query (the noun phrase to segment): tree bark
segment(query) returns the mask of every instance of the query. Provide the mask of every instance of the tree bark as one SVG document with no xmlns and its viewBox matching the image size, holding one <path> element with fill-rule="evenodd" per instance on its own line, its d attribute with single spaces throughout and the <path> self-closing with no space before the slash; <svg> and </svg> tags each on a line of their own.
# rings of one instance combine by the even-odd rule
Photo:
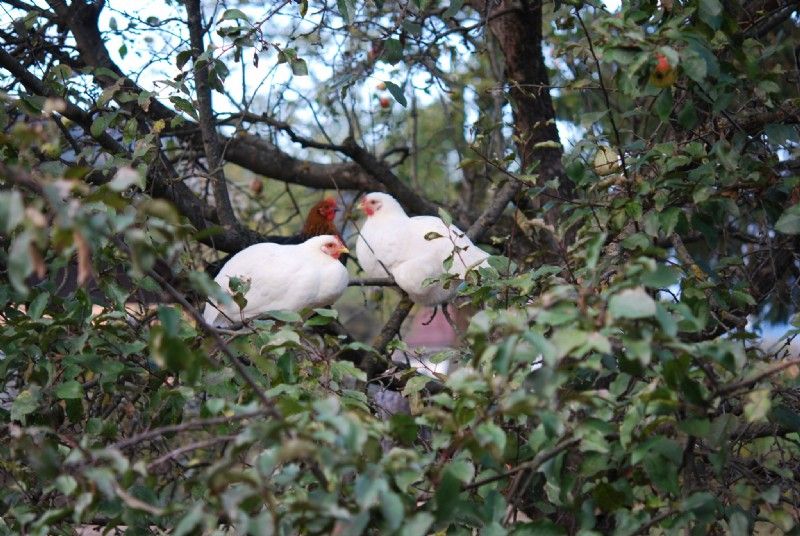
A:
<svg viewBox="0 0 800 536">
<path fill-rule="evenodd" d="M 505 81 L 509 88 L 508 94 L 513 110 L 515 138 L 520 157 L 522 172 L 527 174 L 534 165 L 539 185 L 558 178 L 560 186 L 554 194 L 570 200 L 574 194 L 572 182 L 565 176 L 561 158 L 563 154 L 558 133 L 555 123 L 555 112 L 549 90 L 550 84 L 542 50 L 542 2 L 529 0 L 474 0 L 472 5 L 484 14 L 489 29 L 496 39 L 503 53 L 505 61 Z M 482 218 L 497 210 L 504 199 L 512 200 L 527 212 L 534 212 L 542 206 L 537 199 L 531 199 L 520 195 L 523 185 L 515 182 L 508 182 L 496 195 L 497 203 L 491 203 L 479 220 L 468 233 L 473 237 L 481 237 L 482 231 L 478 225 Z M 551 213 L 547 217 L 552 221 L 556 216 Z"/>
<path fill-rule="evenodd" d="M 216 209 L 220 224 L 228 231 L 236 229 L 239 225 L 233 210 L 228 192 L 223 166 L 222 152 L 216 129 L 212 101 L 212 92 L 209 79 L 209 66 L 213 60 L 209 58 L 199 60 L 204 51 L 204 31 L 199 0 L 185 0 L 192 53 L 194 63 L 195 87 L 197 99 L 199 125 L 208 167 L 212 182 Z"/>
</svg>

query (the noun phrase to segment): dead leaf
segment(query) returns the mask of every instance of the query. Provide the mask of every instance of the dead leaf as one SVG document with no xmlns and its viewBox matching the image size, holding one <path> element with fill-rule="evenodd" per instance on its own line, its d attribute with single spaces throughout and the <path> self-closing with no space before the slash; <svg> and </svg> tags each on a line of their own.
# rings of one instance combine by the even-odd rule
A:
<svg viewBox="0 0 800 536">
<path fill-rule="evenodd" d="M 38 278 L 41 279 L 45 277 L 47 271 L 45 262 L 37 248 L 31 243 L 29 246 L 29 255 L 32 262 L 35 273 Z"/>
<path fill-rule="evenodd" d="M 73 231 L 73 237 L 77 250 L 78 266 L 77 285 L 82 286 L 91 278 L 92 274 L 91 251 L 89 246 L 84 237 L 77 231 Z"/>
</svg>

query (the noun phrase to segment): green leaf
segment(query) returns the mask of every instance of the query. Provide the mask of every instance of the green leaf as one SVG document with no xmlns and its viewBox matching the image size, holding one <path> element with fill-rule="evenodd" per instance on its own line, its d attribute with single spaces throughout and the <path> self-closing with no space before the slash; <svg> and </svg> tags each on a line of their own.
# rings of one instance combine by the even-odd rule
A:
<svg viewBox="0 0 800 536">
<path fill-rule="evenodd" d="M 380 60 L 393 65 L 399 62 L 403 57 L 403 49 L 402 45 L 398 39 L 391 38 L 384 41 L 383 53 Z M 387 89 L 390 87 L 387 83 Z"/>
<path fill-rule="evenodd" d="M 170 336 L 177 336 L 179 332 L 181 320 L 181 315 L 177 308 L 170 306 L 162 305 L 158 307 L 158 316 L 165 333 Z"/>
<path fill-rule="evenodd" d="M 413 417 L 404 413 L 396 413 L 389 418 L 390 431 L 393 437 L 406 446 L 410 446 L 417 439 L 419 427 L 415 422 Z"/>
<path fill-rule="evenodd" d="M 481 445 L 485 446 L 494 447 L 496 455 L 501 455 L 505 448 L 507 439 L 506 440 L 506 435 L 502 428 L 492 422 L 484 422 L 475 429 L 476 438 Z"/>
<path fill-rule="evenodd" d="M 78 484 L 75 478 L 69 475 L 62 475 L 57 477 L 55 481 L 55 487 L 62 493 L 67 496 L 70 496 L 77 488 Z"/>
<path fill-rule="evenodd" d="M 182 97 L 178 96 L 171 96 L 170 101 L 174 104 L 177 109 L 186 113 L 191 117 L 198 120 L 198 115 L 196 106 L 186 99 Z"/>
<path fill-rule="evenodd" d="M 800 234 L 800 204 L 797 204 L 784 211 L 778 220 L 775 225 L 775 230 L 784 234 Z"/>
<path fill-rule="evenodd" d="M 180 520 L 175 529 L 174 536 L 184 536 L 198 532 L 200 532 L 195 530 L 202 521 L 204 516 L 203 511 L 203 502 L 197 502 L 187 514 Z"/>
<path fill-rule="evenodd" d="M 737 509 L 731 513 L 728 519 L 728 524 L 731 536 L 747 536 L 751 534 L 749 522 L 745 513 Z"/>
<path fill-rule="evenodd" d="M 676 207 L 669 207 L 659 213 L 660 228 L 666 237 L 672 234 L 679 221 L 682 211 Z"/>
<path fill-rule="evenodd" d="M 337 7 L 340 15 L 346 24 L 350 24 L 355 16 L 355 9 L 354 0 L 337 0 Z"/>
<path fill-rule="evenodd" d="M 425 240 L 428 241 L 434 240 L 439 238 L 443 238 L 443 235 L 440 234 L 434 231 L 430 231 L 425 234 L 424 237 Z"/>
<path fill-rule="evenodd" d="M 436 520 L 439 522 L 447 521 L 451 518 L 459 499 L 459 494 L 461 487 L 459 480 L 452 472 L 446 469 L 443 473 L 438 485 L 434 496 L 436 504 Z"/>
<path fill-rule="evenodd" d="M 690 100 L 683 105 L 677 117 L 678 123 L 685 129 L 690 130 L 697 124 L 698 120 L 694 104 Z"/>
<path fill-rule="evenodd" d="M 24 214 L 25 210 L 21 193 L 17 190 L 8 190 L 6 191 L 0 191 L 0 229 L 4 229 L 4 234 L 10 234 L 24 218 Z"/>
<path fill-rule="evenodd" d="M 25 280 L 33 269 L 33 265 L 29 249 L 31 245 L 31 233 L 26 231 L 19 234 L 14 238 L 8 253 L 8 274 L 9 280 L 16 291 L 27 296 L 28 289 Z"/>
<path fill-rule="evenodd" d="M 341 360 L 339 361 L 335 361 L 331 363 L 331 373 L 334 380 L 339 381 L 344 378 L 351 377 L 361 381 L 366 381 L 367 377 L 365 372 L 357 367 L 350 361 Z"/>
<path fill-rule="evenodd" d="M 699 13 L 700 19 L 713 29 L 719 29 L 722 18 L 722 5 L 719 0 L 700 0 L 699 5 Z"/>
<path fill-rule="evenodd" d="M 446 471 L 450 472 L 451 474 L 463 484 L 467 484 L 471 482 L 475 475 L 475 468 L 473 464 L 466 460 L 454 460 L 447 466 Z"/>
<path fill-rule="evenodd" d="M 23 390 L 17 395 L 12 404 L 10 414 L 10 419 L 13 421 L 21 421 L 26 416 L 34 412 L 38 407 L 38 403 L 40 399 L 40 388 L 37 386 L 33 386 L 29 389 Z"/>
<path fill-rule="evenodd" d="M 543 520 L 539 520 L 528 523 L 516 523 L 512 532 L 511 531 L 511 536 L 563 536 L 567 534 L 566 529 L 557 525 L 549 520 L 545 519 Z"/>
<path fill-rule="evenodd" d="M 399 528 L 402 524 L 405 517 L 405 509 L 402 501 L 399 495 L 391 491 L 381 491 L 380 502 L 381 513 L 389 530 L 393 531 Z"/>
<path fill-rule="evenodd" d="M 602 482 L 593 489 L 592 495 L 597 503 L 598 507 L 604 511 L 611 512 L 625 505 L 626 495 L 609 484 L 604 482 Z"/>
<path fill-rule="evenodd" d="M 655 486 L 664 492 L 679 495 L 678 473 L 677 475 L 678 467 L 665 457 L 659 455 L 649 454 L 643 461 L 644 470 Z"/>
<path fill-rule="evenodd" d="M 50 296 L 49 292 L 40 292 L 36 297 L 30 304 L 28 308 L 28 315 L 31 319 L 36 320 L 40 319 L 48 303 Z"/>
<path fill-rule="evenodd" d="M 413 377 L 407 381 L 404 387 L 402 392 L 404 396 L 408 396 L 416 393 L 424 389 L 428 382 L 433 381 L 427 376 L 419 375 Z"/>
<path fill-rule="evenodd" d="M 108 184 L 108 186 L 111 190 L 119 192 L 127 190 L 130 187 L 135 185 L 141 189 L 144 189 L 145 185 L 145 181 L 141 174 L 136 170 L 130 167 L 121 167 L 115 174 L 112 180 Z"/>
<path fill-rule="evenodd" d="M 399 533 L 400 536 L 424 536 L 428 534 L 428 530 L 434 521 L 434 516 L 427 512 L 419 512 L 410 519 L 406 521 Z"/>
<path fill-rule="evenodd" d="M 402 88 L 396 84 L 390 81 L 385 81 L 386 87 L 389 92 L 396 101 L 404 107 L 408 106 L 407 105 L 407 101 L 403 92 Z"/>
<path fill-rule="evenodd" d="M 706 61 L 702 56 L 692 49 L 686 49 L 683 54 L 681 65 L 685 73 L 693 80 L 698 83 L 702 83 L 706 79 L 708 72 Z"/>
<path fill-rule="evenodd" d="M 671 337 L 675 337 L 678 332 L 678 323 L 670 312 L 661 303 L 656 303 L 656 318 L 658 321 L 665 334 Z"/>
<path fill-rule="evenodd" d="M 192 50 L 183 50 L 176 55 L 176 65 L 179 70 L 182 70 L 186 63 L 191 59 L 192 55 Z M 140 102 L 141 100 L 141 94 L 140 96 Z M 149 99 L 149 94 L 148 97 Z"/>
<path fill-rule="evenodd" d="M 442 15 L 442 18 L 446 19 L 455 16 L 460 10 L 464 3 L 464 0 L 451 0 L 448 7 Z"/>
<path fill-rule="evenodd" d="M 683 501 L 681 505 L 681 511 L 690 511 L 696 513 L 708 513 L 709 511 L 713 511 L 716 506 L 717 500 L 713 495 L 707 492 L 699 492 L 693 494 Z"/>
<path fill-rule="evenodd" d="M 302 317 L 298 313 L 291 311 L 279 310 L 274 311 L 270 311 L 266 314 L 276 320 L 287 323 L 293 323 L 302 321 Z"/>
<path fill-rule="evenodd" d="M 609 300 L 608 309 L 612 316 L 616 318 L 625 318 L 636 319 L 654 316 L 656 312 L 656 303 L 641 286 L 633 289 L 626 289 L 615 295 Z"/>
<path fill-rule="evenodd" d="M 675 268 L 661 264 L 658 264 L 655 270 L 651 271 L 647 271 L 643 273 L 640 280 L 646 286 L 652 288 L 666 288 L 671 286 L 678 282 L 679 276 L 678 272 Z"/>
<path fill-rule="evenodd" d="M 745 417 L 748 422 L 760 421 L 765 419 L 771 408 L 771 389 L 758 389 L 748 393 L 747 398 L 748 402 L 745 404 L 744 411 Z"/>
<path fill-rule="evenodd" d="M 236 8 L 232 8 L 226 10 L 221 17 L 219 21 L 232 20 L 242 20 L 249 21 L 249 17 L 242 11 Z"/>
<path fill-rule="evenodd" d="M 654 104 L 654 109 L 657 115 L 662 122 L 666 122 L 669 118 L 673 107 L 673 100 L 672 93 L 670 88 L 666 88 L 661 91 Z"/>
<path fill-rule="evenodd" d="M 325 317 L 333 319 L 338 319 L 338 311 L 334 309 L 324 308 L 316 308 L 312 310 L 319 315 Z"/>
<path fill-rule="evenodd" d="M 787 406 L 782 404 L 778 404 L 771 409 L 770 416 L 770 420 L 779 424 L 795 432 L 800 432 L 800 414 L 794 411 Z"/>
<path fill-rule="evenodd" d="M 101 113 L 95 118 L 90 127 L 90 132 L 92 136 L 96 138 L 103 134 L 117 115 L 117 113 Z"/>
<path fill-rule="evenodd" d="M 557 357 L 564 357 L 577 348 L 583 346 L 587 341 L 589 336 L 588 332 L 576 329 L 571 327 L 567 327 L 556 331 L 551 338 L 551 341 L 558 350 Z"/>
<path fill-rule="evenodd" d="M 367 510 L 378 503 L 380 490 L 386 488 L 386 482 L 369 474 L 361 474 L 356 478 L 354 488 L 354 494 L 356 502 L 361 510 Z"/>
<path fill-rule="evenodd" d="M 308 68 L 305 60 L 297 58 L 299 59 L 291 60 L 290 64 L 292 72 L 295 76 L 308 76 Z"/>
<path fill-rule="evenodd" d="M 70 380 L 58 385 L 55 391 L 56 396 L 61 399 L 78 399 L 82 398 L 84 394 L 82 384 L 75 380 Z"/>
<path fill-rule="evenodd" d="M 680 422 L 678 424 L 679 429 L 690 435 L 702 438 L 706 437 L 710 434 L 711 424 L 709 420 L 705 419 L 690 418 Z"/>
</svg>

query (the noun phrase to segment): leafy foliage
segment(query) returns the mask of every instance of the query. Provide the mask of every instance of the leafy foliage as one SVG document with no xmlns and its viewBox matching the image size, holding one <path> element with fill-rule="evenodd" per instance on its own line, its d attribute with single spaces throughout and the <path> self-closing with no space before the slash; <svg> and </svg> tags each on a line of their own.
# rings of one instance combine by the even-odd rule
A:
<svg viewBox="0 0 800 536">
<path fill-rule="evenodd" d="M 763 12 L 715 0 L 627 2 L 614 14 L 593 2 L 556 2 L 544 12 L 543 40 L 549 47 L 555 112 L 579 138 L 563 157 L 563 171 L 524 165 L 525 132 L 510 131 L 496 40 L 505 47 L 514 36 L 471 32 L 484 26 L 487 11 L 457 2 L 286 4 L 277 9 L 246 4 L 212 13 L 218 47 L 188 46 L 182 6 L 168 2 L 179 22 L 73 0 L 68 21 L 59 1 L 46 8 L 8 8 L 16 18 L 0 52 L 5 93 L 0 121 L 0 234 L 2 245 L 0 360 L 0 533 L 70 533 L 80 526 L 124 527 L 132 534 L 234 532 L 244 534 L 522 534 L 750 533 L 756 530 L 798 531 L 800 410 L 797 295 L 800 188 L 797 175 L 797 70 L 792 68 L 798 33 L 796 13 L 764 1 Z M 432 199 L 448 207 L 440 213 L 471 224 L 509 183 L 519 189 L 491 232 L 497 255 L 459 287 L 463 299 L 478 307 L 457 347 L 438 356 L 454 361 L 449 373 L 426 376 L 388 361 L 400 341 L 356 342 L 341 331 L 337 310 L 279 312 L 231 332 L 205 326 L 198 313 L 207 296 L 225 297 L 200 267 L 210 254 L 200 243 L 230 251 L 274 224 L 283 225 L 301 185 L 324 189 L 339 172 L 348 190 L 380 185 L 423 210 Z M 177 73 L 158 88 L 143 89 L 82 39 L 108 20 L 106 34 L 182 40 L 165 55 Z M 211 118 L 198 97 L 203 69 L 217 98 L 266 57 L 290 71 L 280 94 L 315 86 L 304 98 Z M 242 187 L 239 168 L 212 169 L 206 120 L 218 131 L 228 159 L 267 178 L 268 189 Z M 375 110 L 373 98 L 358 98 L 376 68 L 399 109 Z M 318 154 L 348 156 L 348 164 L 326 164 L 289 155 L 280 134 Z M 230 185 L 238 216 L 251 225 L 229 226 L 215 201 L 221 181 Z M 312 32 L 272 44 L 278 11 Z M 313 137 L 315 122 L 340 135 L 344 116 L 363 133 L 335 144 L 327 131 Z M 268 172 L 236 147 L 244 142 L 279 163 Z M 165 54 L 123 38 L 117 56 Z M 388 412 L 381 401 L 403 395 L 410 411 Z M 449 89 L 442 107 L 429 97 L 437 83 Z M 514 98 L 535 102 L 539 88 L 522 87 Z M 561 151 L 558 140 L 537 141 L 535 151 Z M 419 166 L 441 168 L 426 185 Z M 777 343 L 762 336 L 777 321 Z M 20 50 L 20 38 L 42 45 Z"/>
</svg>

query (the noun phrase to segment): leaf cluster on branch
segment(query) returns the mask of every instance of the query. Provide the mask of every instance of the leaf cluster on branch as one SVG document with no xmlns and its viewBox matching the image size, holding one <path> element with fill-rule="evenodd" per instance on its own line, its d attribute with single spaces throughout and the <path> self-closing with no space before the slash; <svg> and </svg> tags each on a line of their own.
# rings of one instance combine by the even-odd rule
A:
<svg viewBox="0 0 800 536">
<path fill-rule="evenodd" d="M 274 3 L 174 0 L 129 6 L 115 0 L 0 0 L 0 271 L 0 506 L 0 534 L 72 533 L 95 526 L 138 534 L 231 532 L 255 534 L 745 534 L 776 529 L 789 534 L 800 527 L 800 361 L 798 357 L 800 233 L 798 18 L 792 1 L 627 1 L 614 13 L 599 1 L 307 1 Z M 403 327 L 414 306 L 388 279 L 365 279 L 351 262 L 351 287 L 334 308 L 272 313 L 222 330 L 203 321 L 202 306 L 222 292 L 204 270 L 217 251 L 233 253 L 255 243 L 295 234 L 323 190 L 347 207 L 341 233 L 353 243 L 359 226 L 351 209 L 360 192 L 387 191 L 411 214 L 446 214 L 493 256 L 459 284 L 457 308 L 470 312 L 451 345 L 428 353 L 418 362 L 396 358 L 423 354 Z M 446 374 L 429 366 L 447 361 Z"/>
</svg>

